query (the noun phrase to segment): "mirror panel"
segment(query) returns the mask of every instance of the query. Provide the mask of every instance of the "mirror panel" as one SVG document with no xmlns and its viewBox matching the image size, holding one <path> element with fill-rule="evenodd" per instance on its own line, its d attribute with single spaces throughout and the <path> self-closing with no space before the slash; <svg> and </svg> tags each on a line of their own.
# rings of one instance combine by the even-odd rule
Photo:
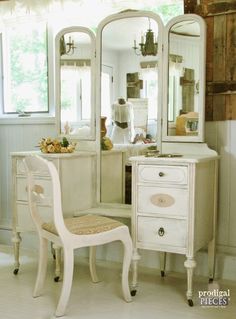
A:
<svg viewBox="0 0 236 319">
<path fill-rule="evenodd" d="M 129 183 L 131 176 L 130 164 L 128 160 L 130 156 L 142 154 L 145 149 L 151 145 L 156 146 L 158 132 L 158 107 L 160 96 L 158 86 L 158 79 L 162 73 L 158 65 L 162 65 L 161 61 L 162 57 L 162 45 L 160 36 L 162 27 L 162 23 L 156 15 L 151 13 L 136 12 L 134 13 L 123 13 L 112 16 L 101 23 L 99 27 L 98 37 L 98 49 L 101 58 L 99 71 L 101 84 L 100 97 L 101 113 L 103 128 L 105 119 L 106 135 L 111 141 L 114 147 L 110 150 L 101 150 L 100 180 L 101 194 L 100 193 L 101 202 L 112 203 L 123 203 L 130 204 L 130 195 L 127 191 L 127 183 Z"/>
<path fill-rule="evenodd" d="M 57 88 L 58 122 L 58 129 L 59 135 L 68 137 L 72 139 L 76 139 L 86 140 L 95 139 L 94 116 L 94 65 L 95 47 L 94 36 L 89 29 L 78 27 L 72 27 L 63 30 L 56 36 L 57 73 L 58 77 Z"/>
<path fill-rule="evenodd" d="M 204 78 L 204 59 L 205 53 L 204 38 L 205 32 L 202 32 L 203 26 L 200 20 L 192 15 L 186 15 L 188 16 L 175 18 L 173 22 L 169 25 L 167 37 L 168 41 L 167 45 L 168 49 L 167 60 L 167 107 L 164 111 L 164 121 L 166 121 L 163 126 L 164 130 L 163 136 L 163 140 L 188 141 L 203 141 L 204 111 L 204 86 L 205 82 Z"/>
</svg>

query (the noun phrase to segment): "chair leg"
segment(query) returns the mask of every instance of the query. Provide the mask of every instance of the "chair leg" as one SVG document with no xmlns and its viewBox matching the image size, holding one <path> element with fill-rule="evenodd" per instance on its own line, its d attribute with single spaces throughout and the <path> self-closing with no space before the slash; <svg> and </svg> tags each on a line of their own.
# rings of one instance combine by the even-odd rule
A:
<svg viewBox="0 0 236 319">
<path fill-rule="evenodd" d="M 46 276 L 47 268 L 48 247 L 48 240 L 42 237 L 40 237 L 39 240 L 40 241 L 39 246 L 39 254 L 38 269 L 36 281 L 33 294 L 33 297 L 37 297 L 40 295 L 43 288 Z"/>
<path fill-rule="evenodd" d="M 65 248 L 64 249 L 64 264 L 63 279 L 63 283 L 61 293 L 57 307 L 55 314 L 56 317 L 64 316 L 66 308 L 70 295 L 72 283 L 73 276 L 74 262 L 74 253 L 73 249 Z"/>
<path fill-rule="evenodd" d="M 126 302 L 131 302 L 132 300 L 129 287 L 129 272 L 132 256 L 132 241 L 128 232 L 127 231 L 127 236 L 124 236 L 122 240 L 124 247 L 123 267 L 122 272 L 122 289 L 124 298 Z"/>
<path fill-rule="evenodd" d="M 99 281 L 96 270 L 96 246 L 90 246 L 89 249 L 89 263 L 90 273 L 92 280 L 92 282 L 96 283 L 99 282 Z"/>
</svg>

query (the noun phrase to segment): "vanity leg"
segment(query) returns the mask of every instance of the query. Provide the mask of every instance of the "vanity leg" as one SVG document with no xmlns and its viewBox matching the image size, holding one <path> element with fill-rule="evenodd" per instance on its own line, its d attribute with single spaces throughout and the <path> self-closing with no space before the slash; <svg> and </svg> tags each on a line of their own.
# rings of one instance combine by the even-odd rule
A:
<svg viewBox="0 0 236 319">
<path fill-rule="evenodd" d="M 54 281 L 57 282 L 59 281 L 61 273 L 61 247 L 57 246 L 53 244 L 53 248 L 55 252 L 55 274 Z"/>
<path fill-rule="evenodd" d="M 209 242 L 208 247 L 208 261 L 209 277 L 209 283 L 213 282 L 215 273 L 215 239 L 213 239 L 213 240 Z"/>
<path fill-rule="evenodd" d="M 184 263 L 184 265 L 187 270 L 187 291 L 186 293 L 187 299 L 189 306 L 193 306 L 193 299 L 192 301 L 193 295 L 193 273 L 195 266 L 196 268 L 196 263 L 193 257 L 187 257 L 187 259 Z"/>
<path fill-rule="evenodd" d="M 18 232 L 13 232 L 12 243 L 13 243 L 14 257 L 15 258 L 14 269 L 13 273 L 16 275 L 18 274 L 19 269 L 20 265 L 19 260 L 19 256 L 20 244 L 21 240 L 20 233 Z"/>
<path fill-rule="evenodd" d="M 138 262 L 140 259 L 140 254 L 139 256 L 138 251 L 136 247 L 133 251 L 132 260 L 132 275 L 131 292 L 131 296 L 135 296 L 137 291 L 138 281 Z"/>
<path fill-rule="evenodd" d="M 166 252 L 159 252 L 160 263 L 161 277 L 164 277 L 165 275 L 166 259 Z"/>
</svg>

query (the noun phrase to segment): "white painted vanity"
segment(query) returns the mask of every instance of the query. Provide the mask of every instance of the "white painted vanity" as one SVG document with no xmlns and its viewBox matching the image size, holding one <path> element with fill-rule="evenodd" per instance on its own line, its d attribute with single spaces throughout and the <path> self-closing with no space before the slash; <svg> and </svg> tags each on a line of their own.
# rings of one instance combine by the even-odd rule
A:
<svg viewBox="0 0 236 319">
<path fill-rule="evenodd" d="M 139 249 L 160 251 L 161 259 L 161 274 L 165 275 L 165 252 L 185 255 L 188 282 L 187 297 L 189 305 L 193 306 L 193 291 L 192 284 L 193 270 L 196 265 L 195 256 L 197 251 L 208 246 L 209 258 L 209 279 L 214 280 L 215 241 L 217 200 L 217 178 L 218 156 L 216 152 L 209 149 L 204 140 L 205 88 L 205 72 L 206 28 L 204 20 L 200 16 L 189 14 L 174 18 L 165 26 L 159 16 L 153 12 L 130 10 L 106 17 L 98 26 L 96 35 L 86 27 L 73 26 L 60 30 L 55 37 L 55 81 L 57 130 L 58 136 L 79 141 L 78 148 L 87 152 L 75 153 L 67 157 L 63 155 L 43 155 L 54 161 L 60 173 L 66 212 L 80 215 L 80 208 L 77 194 L 81 194 L 82 208 L 87 208 L 86 212 L 116 217 L 131 218 L 132 235 L 134 244 L 132 292 L 135 296 L 138 283 L 138 271 Z M 101 151 L 101 116 L 106 117 L 110 126 L 112 122 L 110 105 L 121 96 L 130 101 L 144 101 L 149 108 L 145 112 L 145 122 L 148 127 L 137 127 L 143 133 L 147 132 L 152 137 L 149 141 L 155 143 L 156 151 L 148 157 L 140 156 L 136 151 L 140 148 L 143 152 L 149 145 L 139 146 L 131 143 L 123 146 L 115 145 L 112 150 Z M 16 153 L 11 155 L 13 160 L 13 181 L 14 241 L 16 249 L 16 270 L 19 266 L 18 253 L 19 232 L 31 228 L 27 207 L 24 172 L 19 170 L 19 165 L 26 153 Z M 125 167 L 132 162 L 132 205 L 124 205 L 125 183 Z M 68 57 L 63 48 L 72 37 L 75 42 L 75 52 Z M 150 46 L 143 51 L 147 33 L 157 43 L 150 43 L 153 49 L 149 52 Z M 73 96 L 87 96 L 86 104 L 81 101 L 74 103 Z M 72 88 L 86 87 L 84 95 Z M 80 74 L 80 85 L 72 81 Z M 81 74 L 86 74 L 87 82 L 83 85 L 84 79 Z M 139 36 L 146 33 L 139 44 Z M 132 90 L 137 96 L 128 96 Z M 136 81 L 128 81 L 133 75 Z M 66 79 L 68 69 L 71 75 Z M 127 160 L 127 154 L 132 156 Z"/>
<path fill-rule="evenodd" d="M 215 234 L 217 206 L 217 182 L 218 160 L 217 154 L 203 145 L 201 145 L 192 150 L 196 154 L 186 154 L 180 157 L 166 157 L 148 158 L 143 156 L 130 158 L 133 164 L 132 179 L 132 201 L 133 205 L 132 222 L 132 234 L 134 246 L 133 278 L 132 287 L 133 295 L 137 286 L 137 263 L 140 257 L 138 253 L 138 249 L 146 249 L 172 253 L 183 254 L 187 257 L 184 265 L 187 270 L 187 299 L 190 306 L 193 306 L 193 290 L 192 286 L 193 274 L 193 270 L 196 266 L 195 255 L 198 250 L 208 246 L 209 262 L 209 279 L 213 281 L 214 275 L 215 253 Z M 165 255 L 162 255 L 161 271 L 161 275 L 165 276 Z"/>
</svg>

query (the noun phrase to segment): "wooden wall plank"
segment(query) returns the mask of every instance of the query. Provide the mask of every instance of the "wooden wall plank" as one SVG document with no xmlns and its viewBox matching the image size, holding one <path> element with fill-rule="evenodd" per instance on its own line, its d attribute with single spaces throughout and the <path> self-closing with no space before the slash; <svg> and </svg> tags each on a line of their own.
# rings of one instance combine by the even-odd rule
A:
<svg viewBox="0 0 236 319">
<path fill-rule="evenodd" d="M 212 17 L 210 17 L 205 19 L 207 26 L 207 34 L 206 53 L 206 80 L 208 81 L 212 81 L 213 79 L 213 59 L 214 35 L 214 18 Z"/>
<path fill-rule="evenodd" d="M 213 121 L 213 96 L 206 96 L 205 105 L 205 120 L 208 121 Z"/>
<path fill-rule="evenodd" d="M 226 109 L 226 105 L 225 101 L 226 99 L 225 95 L 217 95 L 213 96 L 213 118 L 212 116 L 213 121 L 218 121 L 225 120 Z"/>
<path fill-rule="evenodd" d="M 236 81 L 236 14 L 230 14 L 228 15 L 227 16 L 227 26 L 226 31 L 227 29 L 226 40 L 226 62 L 227 60 L 226 67 L 226 80 L 229 81 Z"/>
<path fill-rule="evenodd" d="M 214 37 L 213 58 L 213 81 L 224 81 L 225 79 L 225 69 L 226 59 L 225 61 L 226 55 L 226 16 L 222 15 L 220 16 L 215 16 L 214 19 Z"/>
<path fill-rule="evenodd" d="M 227 96 L 226 97 L 226 110 L 225 108 L 226 116 L 226 120 L 235 120 L 236 118 L 236 95 L 229 95 Z"/>
</svg>

